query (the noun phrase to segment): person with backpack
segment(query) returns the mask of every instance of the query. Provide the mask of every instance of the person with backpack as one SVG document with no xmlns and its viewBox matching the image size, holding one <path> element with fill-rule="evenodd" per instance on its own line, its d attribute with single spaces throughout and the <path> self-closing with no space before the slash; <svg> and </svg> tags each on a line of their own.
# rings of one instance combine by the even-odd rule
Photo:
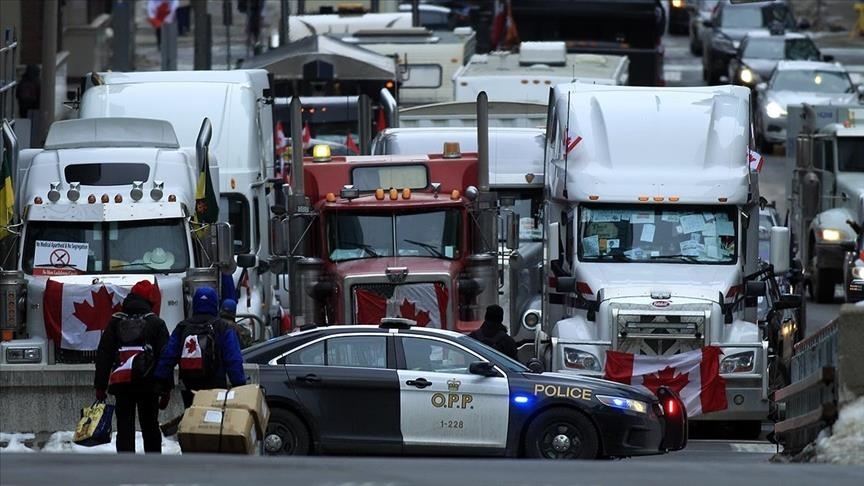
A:
<svg viewBox="0 0 864 486">
<path fill-rule="evenodd" d="M 215 289 L 211 287 L 200 287 L 194 293 L 192 305 L 192 316 L 180 322 L 173 331 L 163 352 L 159 358 L 155 373 L 155 377 L 163 391 L 170 391 L 174 386 L 173 371 L 179 364 L 179 376 L 184 388 L 181 392 L 185 408 L 191 407 L 195 391 L 202 389 L 228 388 L 228 381 L 233 386 L 246 385 L 246 379 L 240 345 L 236 334 L 219 315 L 219 300 Z"/>
<path fill-rule="evenodd" d="M 228 326 L 236 332 L 238 340 L 242 349 L 243 349 L 252 345 L 254 343 L 251 331 L 236 321 L 236 313 L 237 301 L 233 299 L 227 298 L 222 301 L 220 313 L 220 317 L 222 317 Z"/>
<path fill-rule="evenodd" d="M 168 341 L 169 335 L 166 323 L 152 311 L 154 293 L 159 291 L 149 280 L 143 280 L 136 283 L 122 303 L 122 312 L 113 314 L 101 336 L 96 355 L 94 382 L 97 400 L 104 402 L 110 392 L 115 398 L 115 413 L 117 424 L 116 449 L 118 453 L 135 453 L 135 422 L 136 410 L 146 453 L 161 453 L 162 437 L 158 420 L 159 409 L 167 407 L 168 395 L 159 395 L 153 375 L 156 360 Z"/>
<path fill-rule="evenodd" d="M 469 336 L 482 342 L 515 360 L 518 360 L 516 342 L 508 333 L 506 328 L 503 324 L 503 308 L 497 304 L 487 305 L 484 321 L 480 328 L 470 333 Z"/>
</svg>

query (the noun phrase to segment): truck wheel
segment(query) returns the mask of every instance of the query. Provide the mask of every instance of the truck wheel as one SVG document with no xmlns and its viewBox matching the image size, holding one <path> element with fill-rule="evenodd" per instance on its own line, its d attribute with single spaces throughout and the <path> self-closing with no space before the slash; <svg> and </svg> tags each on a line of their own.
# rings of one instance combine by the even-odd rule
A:
<svg viewBox="0 0 864 486">
<path fill-rule="evenodd" d="M 814 300 L 818 303 L 831 303 L 834 299 L 835 281 L 834 274 L 830 270 L 820 269 L 814 265 L 811 280 L 811 289 Z"/>
<path fill-rule="evenodd" d="M 576 410 L 556 409 L 542 414 L 532 421 L 527 431 L 524 446 L 526 456 L 530 458 L 559 459 L 593 459 L 597 457 L 599 448 L 598 436 L 594 426 L 586 416 Z"/>
<path fill-rule="evenodd" d="M 309 433 L 306 427 L 296 414 L 284 409 L 274 408 L 271 412 L 264 440 L 264 454 L 269 455 L 305 455 L 309 453 L 310 447 L 310 440 Z"/>
</svg>

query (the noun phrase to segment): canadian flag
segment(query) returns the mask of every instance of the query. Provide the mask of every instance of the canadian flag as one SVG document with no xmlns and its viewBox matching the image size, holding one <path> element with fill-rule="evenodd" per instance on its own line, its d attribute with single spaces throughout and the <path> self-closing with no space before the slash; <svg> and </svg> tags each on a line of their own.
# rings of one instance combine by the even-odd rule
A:
<svg viewBox="0 0 864 486">
<path fill-rule="evenodd" d="M 360 151 L 359 147 L 353 139 L 350 132 L 347 135 L 345 144 L 348 150 L 352 152 L 356 155 L 360 153 Z"/>
<path fill-rule="evenodd" d="M 757 152 L 753 150 L 748 148 L 748 162 L 750 170 L 753 171 L 761 172 L 762 167 L 764 162 L 763 156 Z"/>
<path fill-rule="evenodd" d="M 378 324 L 383 317 L 401 317 L 415 320 L 419 326 L 439 328 L 446 328 L 446 311 L 448 303 L 448 292 L 442 283 L 430 283 L 406 284 L 396 286 L 391 300 L 377 293 L 363 289 L 354 290 L 356 320 L 357 324 Z"/>
<path fill-rule="evenodd" d="M 504 37 L 507 19 L 505 0 L 496 0 L 494 6 L 493 22 L 491 32 L 491 44 L 494 49 L 499 49 Z"/>
<path fill-rule="evenodd" d="M 173 23 L 175 18 L 175 13 L 179 5 L 179 0 L 149 0 L 147 4 L 147 11 L 148 19 L 152 26 L 158 29 L 165 23 Z"/>
<path fill-rule="evenodd" d="M 387 128 L 387 120 L 386 115 L 383 108 L 378 108 L 378 112 L 377 116 L 376 127 L 377 133 L 382 131 Z"/>
<path fill-rule="evenodd" d="M 131 347 L 121 347 L 118 352 L 121 363 L 116 369 L 114 369 L 109 377 L 109 385 L 128 383 L 132 380 L 132 367 L 135 357 L 145 349 L 140 346 L 133 346 Z"/>
<path fill-rule="evenodd" d="M 188 335 L 183 344 L 180 360 L 180 368 L 184 370 L 199 370 L 203 369 L 203 357 L 197 335 Z"/>
<path fill-rule="evenodd" d="M 287 149 L 288 145 L 288 140 L 284 132 L 284 128 L 281 120 L 276 123 L 274 131 L 274 137 L 276 153 L 280 157 L 284 154 Z"/>
<path fill-rule="evenodd" d="M 67 283 L 48 278 L 43 296 L 43 319 L 45 324 L 46 336 L 62 349 L 85 351 L 97 350 L 101 334 L 113 314 L 122 310 L 122 303 L 130 289 L 109 283 L 95 285 Z M 158 285 L 154 285 L 150 299 L 153 304 L 153 312 L 158 314 L 161 301 L 161 295 Z"/>
<path fill-rule="evenodd" d="M 725 380 L 719 375 L 719 363 L 722 350 L 715 346 L 705 346 L 700 349 L 671 356 L 646 356 L 614 351 L 606 351 L 605 378 L 626 384 L 646 387 L 656 394 L 659 387 L 664 385 L 675 391 L 685 404 L 690 417 L 727 408 L 726 389 Z"/>
<path fill-rule="evenodd" d="M 308 149 L 311 145 L 311 138 L 312 140 L 311 130 L 308 122 L 306 122 L 303 127 L 302 134 L 302 145 L 304 149 Z"/>
</svg>

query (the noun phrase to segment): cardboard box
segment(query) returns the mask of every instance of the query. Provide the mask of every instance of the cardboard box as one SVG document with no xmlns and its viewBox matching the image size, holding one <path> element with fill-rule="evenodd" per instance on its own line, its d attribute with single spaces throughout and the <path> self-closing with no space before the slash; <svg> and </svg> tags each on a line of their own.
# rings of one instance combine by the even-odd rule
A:
<svg viewBox="0 0 864 486">
<path fill-rule="evenodd" d="M 180 423 L 177 438 L 183 453 L 214 452 L 244 454 L 251 454 L 255 452 L 258 439 L 254 418 L 248 410 L 240 408 L 224 408 L 200 407 L 192 405 L 185 413 Z"/>
<path fill-rule="evenodd" d="M 229 390 L 223 389 L 217 389 L 199 390 L 194 393 L 193 406 L 217 408 L 238 408 L 250 411 L 255 419 L 258 435 L 264 437 L 269 417 L 269 408 L 266 402 L 263 391 L 257 383 L 235 387 Z"/>
</svg>

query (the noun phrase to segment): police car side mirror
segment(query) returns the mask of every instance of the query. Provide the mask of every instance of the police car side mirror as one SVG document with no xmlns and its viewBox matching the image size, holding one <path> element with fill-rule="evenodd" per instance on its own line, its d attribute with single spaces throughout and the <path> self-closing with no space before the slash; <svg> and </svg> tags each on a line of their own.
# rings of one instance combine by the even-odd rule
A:
<svg viewBox="0 0 864 486">
<path fill-rule="evenodd" d="M 534 373 L 540 374 L 544 372 L 544 366 L 541 360 L 535 357 L 533 357 L 527 362 L 526 366 Z"/>
<path fill-rule="evenodd" d="M 469 368 L 469 373 L 489 377 L 498 376 L 498 372 L 495 369 L 493 364 L 487 361 L 478 361 L 470 363 Z"/>
</svg>

